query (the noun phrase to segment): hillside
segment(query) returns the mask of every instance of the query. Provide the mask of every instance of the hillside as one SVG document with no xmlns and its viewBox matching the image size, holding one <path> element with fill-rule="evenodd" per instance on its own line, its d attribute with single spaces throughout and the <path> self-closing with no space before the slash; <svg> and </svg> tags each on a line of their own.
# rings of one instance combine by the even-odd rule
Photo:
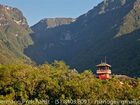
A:
<svg viewBox="0 0 140 105">
<path fill-rule="evenodd" d="M 31 36 L 34 42 L 34 45 L 30 46 L 26 49 L 25 48 L 25 53 L 33 60 L 40 64 L 46 62 L 46 61 L 51 62 L 55 60 L 63 60 L 72 67 L 76 68 L 82 71 L 86 69 L 90 69 L 95 70 L 95 65 L 99 63 L 102 58 L 103 60 L 106 55 L 107 57 L 107 61 L 111 64 L 113 69 L 113 73 L 121 74 L 125 74 L 133 76 L 137 76 L 140 75 L 140 48 L 139 49 L 140 43 L 140 29 L 139 31 L 140 25 L 140 0 L 105 0 L 99 4 L 91 10 L 75 19 L 75 21 L 69 24 L 62 25 L 54 27 L 49 28 L 41 26 L 42 31 L 34 29 L 36 25 L 31 27 L 34 32 Z M 41 24 L 37 24 L 39 28 Z"/>
<path fill-rule="evenodd" d="M 136 105 L 140 103 L 140 77 L 134 78 L 128 76 L 140 76 L 140 47 L 139 49 L 140 41 L 140 0 L 105 0 L 101 3 L 96 7 L 95 7 L 87 13 L 75 19 L 69 18 L 47 18 L 43 19 L 33 26 L 30 29 L 25 18 L 20 10 L 8 6 L 0 5 L 0 105 L 125 105 L 133 104 Z M 106 56 L 109 63 L 102 63 L 98 65 L 100 74 L 99 75 L 95 74 L 95 65 Z M 101 73 L 103 77 L 107 76 L 102 72 L 111 72 L 109 69 L 110 65 L 111 63 L 113 70 L 111 71 L 118 74 L 111 74 L 108 78 L 97 78 Z M 37 64 L 31 63 L 27 61 L 28 57 L 37 62 Z M 55 60 L 65 60 L 63 61 L 53 61 Z M 87 70 L 85 69 L 94 69 L 92 70 Z M 25 58 L 26 62 L 23 62 Z M 41 64 L 43 65 L 36 65 Z"/>
<path fill-rule="evenodd" d="M 57 51 L 61 56 L 61 54 L 63 52 L 64 52 L 63 54 L 67 56 L 67 53 L 64 53 L 66 52 L 61 50 L 65 50 L 65 49 L 60 50 L 56 49 L 55 49 L 52 51 L 48 52 L 49 50 L 54 48 L 55 45 L 55 48 L 60 46 L 61 49 L 62 46 L 61 47 L 60 43 L 63 44 L 63 41 L 69 42 L 71 39 L 71 37 L 68 32 L 67 35 L 64 35 L 60 38 L 59 33 L 64 31 L 61 28 L 65 28 L 75 21 L 75 19 L 69 18 L 53 18 L 49 19 L 45 18 L 47 19 L 43 19 L 33 26 L 30 28 L 33 30 L 33 34 L 31 34 L 32 40 L 34 41 L 34 45 L 28 46 L 27 50 L 26 48 L 25 50 L 25 54 L 29 55 L 30 58 L 38 62 L 39 63 L 44 63 L 44 61 L 49 61 L 49 63 L 51 59 L 52 63 L 56 57 L 55 56 L 59 57 L 58 56 Z M 55 34 L 53 33 L 57 33 L 57 35 Z M 55 50 L 56 52 L 52 52 Z M 60 28 L 58 27 L 62 27 Z M 63 33 L 65 34 L 65 32 Z M 66 44 L 65 42 L 64 44 Z M 57 58 L 56 60 L 58 60 Z M 56 46 L 57 45 L 59 46 Z"/>
<path fill-rule="evenodd" d="M 1 57 L 0 63 L 9 63 L 13 62 L 16 58 L 21 58 L 19 59 L 27 58 L 23 53 L 24 48 L 31 44 L 32 42 L 31 37 L 29 35 L 31 32 L 31 30 L 28 25 L 26 19 L 23 15 L 21 11 L 16 8 L 8 7 L 10 6 L 0 5 L 0 59 Z"/>
</svg>

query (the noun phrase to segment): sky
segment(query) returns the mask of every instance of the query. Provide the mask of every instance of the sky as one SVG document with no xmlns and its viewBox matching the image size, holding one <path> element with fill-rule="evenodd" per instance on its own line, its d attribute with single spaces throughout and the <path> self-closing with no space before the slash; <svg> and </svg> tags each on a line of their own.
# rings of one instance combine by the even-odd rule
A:
<svg viewBox="0 0 140 105">
<path fill-rule="evenodd" d="M 6 5 L 18 8 L 19 9 L 23 12 L 24 16 L 26 17 L 29 24 L 31 26 L 35 24 L 42 19 L 47 18 L 64 17 L 70 17 L 75 18 L 87 12 L 103 0 L 0 0 L 0 4 Z"/>
</svg>

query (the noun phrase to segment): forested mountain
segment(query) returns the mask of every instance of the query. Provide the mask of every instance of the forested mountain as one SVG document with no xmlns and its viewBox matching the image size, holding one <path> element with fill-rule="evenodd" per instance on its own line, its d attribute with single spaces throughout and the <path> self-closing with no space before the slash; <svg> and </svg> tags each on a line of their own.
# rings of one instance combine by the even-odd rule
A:
<svg viewBox="0 0 140 105">
<path fill-rule="evenodd" d="M 13 62 L 16 58 L 20 58 L 20 59 L 24 58 L 28 58 L 23 54 L 23 49 L 28 46 L 28 45 L 32 43 L 31 37 L 29 35 L 31 32 L 31 30 L 28 25 L 26 19 L 23 15 L 21 11 L 16 8 L 8 7 L 10 6 L 0 5 L 0 63 L 10 63 L 11 61 Z"/>
<path fill-rule="evenodd" d="M 36 63 L 44 63 L 45 60 L 46 62 L 46 57 L 49 62 L 51 61 L 58 60 L 57 56 L 58 57 L 59 57 L 58 54 L 59 54 L 61 58 L 61 55 L 69 56 L 68 53 L 64 52 L 67 50 L 61 48 L 66 45 L 62 45 L 70 42 L 71 44 L 71 37 L 69 33 L 68 32 L 66 36 L 64 31 L 62 36 L 61 37 L 60 39 L 59 32 L 60 34 L 63 27 L 63 30 L 67 30 L 65 28 L 69 25 L 75 21 L 75 19 L 69 18 L 45 18 L 47 19 L 43 19 L 33 26 L 30 28 L 34 31 L 33 32 L 31 35 L 32 39 L 34 42 L 34 44 L 30 46 L 29 45 L 27 49 L 25 49 L 25 54 L 29 55 L 30 58 L 34 60 L 38 62 Z M 58 35 L 58 36 L 55 34 L 53 33 L 57 33 Z M 46 33 L 47 31 L 47 35 L 46 37 Z M 62 43 L 65 42 L 67 43 Z M 57 48 L 59 47 L 60 49 Z M 55 51 L 57 52 L 52 52 Z M 70 43 L 69 45 L 71 45 Z M 51 51 L 52 50 L 54 51 Z"/>
<path fill-rule="evenodd" d="M 111 104 L 118 105 L 127 104 L 125 105 L 134 104 L 134 105 L 139 104 L 140 96 L 140 77 L 133 78 L 121 74 L 127 74 L 133 76 L 140 76 L 140 12 L 140 0 L 104 0 L 104 1 L 85 14 L 75 19 L 69 18 L 47 18 L 42 20 L 38 23 L 31 27 L 32 32 L 28 25 L 26 19 L 18 9 L 7 6 L 0 5 L 0 105 L 98 105 L 96 104 L 104 105 Z M 92 73 L 95 71 L 95 65 L 106 56 L 108 61 L 112 66 L 112 72 L 120 74 L 121 75 L 111 75 L 111 78 L 104 80 L 98 79 L 96 74 Z M 26 62 L 22 62 L 24 58 L 28 59 L 27 55 L 33 60 L 42 65 L 37 65 L 33 63 Z M 58 61 L 53 62 L 55 60 L 63 60 L 66 62 Z M 93 72 L 90 70 L 85 69 L 93 69 Z M 78 72 L 83 70 L 85 72 Z M 30 38 L 30 33 L 32 33 Z M 46 63 L 50 62 L 54 63 Z"/>
<path fill-rule="evenodd" d="M 91 69 L 95 70 L 95 65 L 100 62 L 101 59 L 104 59 L 105 55 L 107 57 L 107 61 L 112 65 L 113 71 L 115 73 L 123 74 L 127 74 L 132 76 L 136 76 L 140 75 L 140 46 L 140 28 L 140 0 L 105 0 L 99 4 L 85 14 L 81 15 L 72 22 L 68 24 L 60 25 L 53 27 L 47 28 L 47 25 L 37 24 L 31 27 L 34 32 L 31 36 L 35 44 L 30 46 L 24 52 L 33 60 L 40 64 L 46 62 L 44 61 L 52 62 L 55 60 L 63 60 L 72 67 L 76 68 L 82 71 L 86 69 Z M 41 30 L 34 29 L 35 26 L 40 27 Z"/>
</svg>

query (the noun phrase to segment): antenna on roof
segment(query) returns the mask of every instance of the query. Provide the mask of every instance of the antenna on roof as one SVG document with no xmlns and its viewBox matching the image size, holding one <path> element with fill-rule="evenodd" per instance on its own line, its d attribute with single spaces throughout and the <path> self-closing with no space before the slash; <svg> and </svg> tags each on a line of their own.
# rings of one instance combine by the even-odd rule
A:
<svg viewBox="0 0 140 105">
<path fill-rule="evenodd" d="M 104 63 L 102 61 L 101 59 L 101 63 Z"/>
<path fill-rule="evenodd" d="M 105 64 L 107 60 L 106 59 L 106 55 L 105 58 Z"/>
</svg>

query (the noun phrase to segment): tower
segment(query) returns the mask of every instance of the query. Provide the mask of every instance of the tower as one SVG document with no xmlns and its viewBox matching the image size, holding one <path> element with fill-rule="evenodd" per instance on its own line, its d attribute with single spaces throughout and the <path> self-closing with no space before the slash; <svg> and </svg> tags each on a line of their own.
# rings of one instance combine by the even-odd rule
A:
<svg viewBox="0 0 140 105">
<path fill-rule="evenodd" d="M 111 78 L 110 73 L 111 75 L 111 72 L 110 67 L 112 66 L 106 63 L 106 59 L 105 57 L 105 62 L 101 62 L 100 64 L 96 65 L 98 68 L 96 72 L 97 73 L 97 77 L 102 80 L 105 80 Z"/>
</svg>

